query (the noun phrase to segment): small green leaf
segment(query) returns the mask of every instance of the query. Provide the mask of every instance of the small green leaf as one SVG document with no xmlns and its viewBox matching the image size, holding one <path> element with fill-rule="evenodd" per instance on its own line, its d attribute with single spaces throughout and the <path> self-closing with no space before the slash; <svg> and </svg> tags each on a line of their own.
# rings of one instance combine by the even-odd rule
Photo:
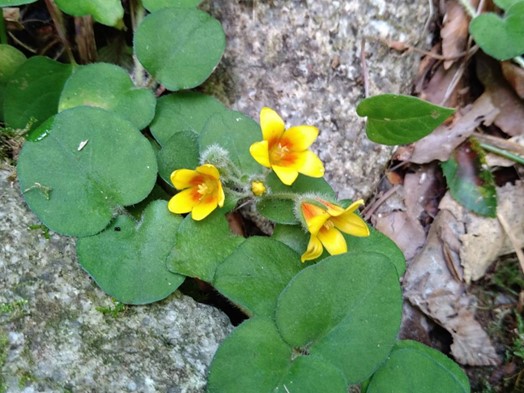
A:
<svg viewBox="0 0 524 393">
<path fill-rule="evenodd" d="M 26 60 L 25 55 L 17 49 L 9 45 L 0 44 L 0 120 L 4 120 L 3 108 L 4 104 L 4 97 L 7 83 L 12 77 L 16 71 Z"/>
<path fill-rule="evenodd" d="M 312 356 L 301 356 L 297 358 L 294 350 L 283 341 L 271 318 L 256 317 L 245 322 L 235 329 L 231 335 L 223 342 L 216 353 L 211 366 L 208 383 L 208 393 L 228 393 L 235 392 L 250 393 L 271 392 L 286 393 L 290 392 L 311 393 L 325 392 L 334 393 L 347 393 L 347 383 L 341 371 L 332 365 Z"/>
<path fill-rule="evenodd" d="M 66 82 L 60 97 L 59 106 L 60 111 L 83 105 L 102 108 L 108 110 L 114 111 L 133 123 L 137 128 L 142 129 L 146 127 L 154 117 L 156 101 L 155 97 L 151 90 L 135 87 L 127 72 L 119 66 L 105 63 L 97 63 L 78 67 Z"/>
<path fill-rule="evenodd" d="M 199 164 L 199 148 L 197 135 L 191 131 L 182 131 L 175 134 L 166 142 L 157 155 L 158 159 L 159 173 L 167 184 L 172 185 L 170 179 L 171 173 L 175 170 L 184 168 L 189 169 L 195 169 Z"/>
<path fill-rule="evenodd" d="M 427 393 L 441 392 L 452 393 L 470 393 L 470 385 L 467 377 L 460 367 L 450 359 L 438 351 L 414 341 L 405 340 L 397 343 L 387 360 L 376 372 L 371 379 L 365 393 L 404 393 L 408 392 Z"/>
<path fill-rule="evenodd" d="M 175 90 L 188 89 L 199 85 L 208 78 L 220 60 L 225 48 L 225 35 L 219 22 L 207 14 L 197 9 L 189 8 L 167 8 L 156 11 L 147 16 L 139 26 L 134 37 L 134 48 L 136 55 L 145 68 L 169 90 Z"/>
<path fill-rule="evenodd" d="M 453 153 L 449 160 L 441 164 L 451 194 L 453 198 L 466 208 L 480 215 L 490 217 L 496 217 L 497 199 L 495 184 L 493 176 L 489 170 L 484 164 L 484 153 L 477 143 L 472 140 L 469 140 L 460 145 Z"/>
<path fill-rule="evenodd" d="M 51 229 L 62 234 L 81 237 L 96 234 L 105 228 L 113 217 L 114 211 L 124 206 L 135 204 L 146 198 L 156 182 L 157 168 L 155 154 L 148 140 L 131 123 L 112 113 L 101 109 L 82 106 L 64 111 L 49 119 L 30 135 L 29 141 L 24 144 L 18 162 L 17 171 L 22 192 L 28 205 L 44 224 Z"/>
<path fill-rule="evenodd" d="M 298 254 L 284 244 L 266 237 L 250 237 L 245 241 L 228 257 L 218 266 L 213 284 L 216 289 L 229 299 L 252 315 L 263 315 L 271 317 L 274 312 L 278 296 L 294 275 L 303 268 Z"/>
<path fill-rule="evenodd" d="M 397 272 L 390 260 L 383 255 L 373 252 L 356 252 L 329 257 L 299 272 L 282 292 L 279 298 L 275 317 L 277 326 L 283 339 L 291 346 L 310 356 L 314 356 L 341 369 L 349 383 L 359 383 L 370 376 L 387 356 L 394 345 L 399 328 L 402 306 L 402 297 Z"/>
<path fill-rule="evenodd" d="M 273 172 L 267 176 L 266 186 L 270 188 L 271 193 L 261 199 L 257 204 L 257 209 L 262 215 L 276 223 L 291 225 L 299 223 L 298 219 L 295 216 L 295 202 L 287 198 L 279 199 L 277 194 L 296 194 L 315 193 L 325 195 L 327 199 L 331 199 L 335 198 L 335 193 L 329 184 L 322 178 L 314 178 L 303 175 L 299 175 L 296 181 L 290 186 L 284 185 Z"/>
<path fill-rule="evenodd" d="M 434 129 L 445 121 L 448 117 L 454 113 L 454 109 L 447 108 L 438 106 L 412 96 L 397 95 L 391 94 L 383 94 L 367 98 L 360 102 L 356 109 L 358 115 L 362 117 L 367 116 L 366 132 L 369 139 L 377 143 L 388 145 L 408 144 L 416 141 L 430 134 Z"/>
<path fill-rule="evenodd" d="M 128 304 L 144 304 L 153 302 L 163 299 L 175 291 L 182 283 L 185 277 L 168 271 L 165 263 L 176 237 L 176 232 L 182 218 L 169 212 L 165 201 L 154 201 L 144 211 L 142 219 L 138 222 L 126 215 L 120 215 L 115 220 L 106 230 L 94 236 L 79 239 L 77 243 L 77 253 L 79 262 L 105 292 L 119 301 Z"/>
<path fill-rule="evenodd" d="M 69 15 L 78 16 L 90 15 L 99 23 L 109 26 L 115 26 L 120 25 L 124 15 L 124 10 L 120 0 L 55 0 L 56 3 L 61 10 Z"/>
<path fill-rule="evenodd" d="M 508 9 L 515 4 L 516 4 L 524 1 L 522 0 L 494 0 L 494 3 L 500 8 L 504 10 L 506 10 Z"/>
<path fill-rule="evenodd" d="M 0 0 L 0 7 L 12 7 L 26 4 L 30 4 L 35 2 L 38 0 Z"/>
<path fill-rule="evenodd" d="M 262 167 L 253 159 L 249 153 L 249 146 L 261 138 L 261 133 L 259 125 L 253 120 L 239 112 L 229 110 L 217 113 L 210 117 L 200 135 L 200 153 L 204 152 L 207 148 L 213 145 L 219 145 L 225 149 L 230 153 L 230 158 L 235 165 L 245 174 L 254 174 L 262 172 Z"/>
<path fill-rule="evenodd" d="M 276 224 L 273 232 L 271 238 L 279 241 L 285 244 L 296 252 L 300 255 L 304 253 L 307 248 L 308 243 L 310 235 L 299 225 L 294 225 Z"/>
<path fill-rule="evenodd" d="M 507 60 L 520 55 L 524 54 L 524 1 L 518 1 L 508 8 L 503 18 L 493 13 L 483 13 L 473 18 L 469 26 L 470 32 L 478 45 L 484 52 L 498 60 Z"/>
<path fill-rule="evenodd" d="M 144 7 L 150 12 L 153 12 L 160 9 L 165 8 L 173 7 L 184 8 L 195 8 L 200 4 L 202 0 L 143 0 L 142 2 Z"/>
<path fill-rule="evenodd" d="M 226 107 L 213 97 L 194 92 L 180 92 L 167 95 L 162 97 L 158 100 L 155 117 L 150 126 L 151 132 L 159 144 L 163 145 L 175 134 L 182 131 L 192 131 L 197 134 L 201 134 L 200 133 L 211 116 L 216 113 L 226 111 Z"/>
<path fill-rule="evenodd" d="M 65 82 L 73 70 L 72 66 L 59 63 L 46 57 L 39 56 L 35 56 L 24 62 L 16 71 L 7 85 L 4 100 L 4 114 L 6 123 L 9 127 L 23 129 L 31 122 L 31 129 L 35 128 L 48 118 L 57 113 L 59 97 Z"/>
<path fill-rule="evenodd" d="M 191 218 L 191 215 L 187 215 L 178 229 L 175 244 L 167 263 L 168 269 L 176 273 L 198 278 L 208 282 L 212 282 L 217 266 L 225 260 L 245 239 L 241 237 L 233 235 L 229 229 L 228 223 L 224 214 L 224 209 L 219 209 L 201 221 L 196 221 Z"/>
</svg>

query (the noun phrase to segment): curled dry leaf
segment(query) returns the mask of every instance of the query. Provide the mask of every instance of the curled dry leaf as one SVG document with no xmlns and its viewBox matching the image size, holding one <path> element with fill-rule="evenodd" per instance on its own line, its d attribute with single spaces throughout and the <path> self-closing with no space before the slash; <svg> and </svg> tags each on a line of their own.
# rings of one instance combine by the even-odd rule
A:
<svg viewBox="0 0 524 393">
<path fill-rule="evenodd" d="M 514 92 L 522 99 L 524 99 L 524 69 L 520 67 L 509 61 L 501 62 L 502 68 L 502 72 L 504 77 L 511 86 Z"/>
<path fill-rule="evenodd" d="M 442 40 L 442 52 L 445 57 L 449 58 L 449 60 L 445 60 L 443 64 L 444 69 L 448 70 L 457 59 L 458 56 L 465 51 L 469 33 L 468 34 L 469 19 L 463 7 L 457 1 L 450 1 L 446 2 L 447 8 L 443 20 L 443 26 L 440 33 Z"/>
<path fill-rule="evenodd" d="M 451 198 L 447 196 L 441 202 L 440 207 L 450 212 L 454 218 L 464 224 L 464 233 L 456 234 L 460 242 L 458 253 L 464 272 L 464 280 L 468 283 L 482 278 L 487 270 L 498 257 L 514 252 L 515 250 L 505 231 L 496 218 L 486 218 L 473 214 L 465 209 Z M 517 241 L 517 247 L 524 248 L 524 217 L 522 213 L 524 209 L 524 183 L 520 181 L 514 185 L 510 184 L 497 188 L 497 196 L 498 202 L 497 215 L 504 217 L 510 227 L 509 229 Z"/>
<path fill-rule="evenodd" d="M 444 161 L 448 160 L 452 151 L 472 134 L 480 124 L 491 125 L 500 112 L 500 111 L 493 103 L 490 95 L 484 92 L 469 108 L 465 108 L 465 112 L 461 116 L 456 114 L 453 122 L 449 125 L 442 125 L 430 134 L 415 143 L 408 149 L 412 151 L 398 154 L 408 161 L 420 164 L 430 162 L 434 160 Z"/>
<path fill-rule="evenodd" d="M 477 366 L 494 365 L 499 364 L 500 360 L 487 334 L 474 317 L 474 313 L 476 301 L 475 297 L 467 294 L 465 285 L 461 280 L 463 270 L 459 263 L 460 245 L 459 237 L 465 233 L 465 224 L 454 216 L 449 210 L 443 209 L 438 214 L 430 229 L 426 244 L 422 250 L 414 259 L 408 268 L 403 280 L 405 295 L 411 303 L 419 308 L 436 322 L 449 331 L 453 339 L 451 350 L 453 356 L 460 364 Z"/>
</svg>

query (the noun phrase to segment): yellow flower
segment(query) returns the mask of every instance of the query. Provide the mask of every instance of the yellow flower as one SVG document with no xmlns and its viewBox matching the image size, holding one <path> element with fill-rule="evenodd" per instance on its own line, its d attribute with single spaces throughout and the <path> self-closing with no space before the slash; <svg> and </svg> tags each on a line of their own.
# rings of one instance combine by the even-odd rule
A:
<svg viewBox="0 0 524 393">
<path fill-rule="evenodd" d="M 252 193 L 256 196 L 261 196 L 266 192 L 266 188 L 263 182 L 259 181 L 252 181 L 251 184 L 251 189 Z"/>
<path fill-rule="evenodd" d="M 317 200 L 322 207 L 306 202 L 301 203 L 301 209 L 307 228 L 311 235 L 309 243 L 306 251 L 301 257 L 302 262 L 318 258 L 323 252 L 324 247 L 330 255 L 335 255 L 347 252 L 347 245 L 344 237 L 341 232 L 355 236 L 361 237 L 365 237 L 369 236 L 370 232 L 368 227 L 364 220 L 355 213 L 359 206 L 363 205 L 363 200 L 358 200 L 345 209 L 332 203 L 319 199 Z"/>
<path fill-rule="evenodd" d="M 182 190 L 173 197 L 168 204 L 168 208 L 172 213 L 181 214 L 191 212 L 193 219 L 198 221 L 203 219 L 219 206 L 223 207 L 225 196 L 220 179 L 220 175 L 216 167 L 210 164 L 206 164 L 196 168 L 196 170 L 184 169 L 177 170 L 172 173 L 170 177 L 171 181 L 176 189 Z"/>
<path fill-rule="evenodd" d="M 322 177 L 324 174 L 324 167 L 317 155 L 308 149 L 316 139 L 319 132 L 316 127 L 304 125 L 296 126 L 290 128 L 286 130 L 284 122 L 280 116 L 272 109 L 265 107 L 260 111 L 260 124 L 263 136 L 263 141 L 257 142 L 250 146 L 250 152 L 253 158 L 260 164 L 273 170 L 282 182 L 286 185 L 291 185 L 295 180 L 299 173 L 313 177 Z"/>
</svg>

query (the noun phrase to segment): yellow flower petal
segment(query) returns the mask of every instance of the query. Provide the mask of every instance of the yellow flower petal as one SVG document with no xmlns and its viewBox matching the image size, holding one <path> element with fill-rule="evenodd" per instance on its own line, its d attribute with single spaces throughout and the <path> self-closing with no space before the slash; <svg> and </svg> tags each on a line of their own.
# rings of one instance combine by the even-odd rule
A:
<svg viewBox="0 0 524 393">
<path fill-rule="evenodd" d="M 219 207 L 223 207 L 225 199 L 225 193 L 224 193 L 222 185 L 220 181 L 218 181 L 217 188 L 217 202 Z"/>
<path fill-rule="evenodd" d="M 349 213 L 345 213 L 337 217 L 332 217 L 331 220 L 335 225 L 336 228 L 347 234 L 359 237 L 366 237 L 370 235 L 370 232 L 368 227 L 364 220 L 355 213 L 351 212 Z"/>
<path fill-rule="evenodd" d="M 210 164 L 205 164 L 196 168 L 196 172 L 210 176 L 217 180 L 221 177 L 220 176 L 218 169 L 214 166 Z"/>
<path fill-rule="evenodd" d="M 309 150 L 304 151 L 306 152 L 299 153 L 300 155 L 301 163 L 300 168 L 297 168 L 298 172 L 311 177 L 318 178 L 324 176 L 324 166 L 323 164 L 316 154 Z"/>
<path fill-rule="evenodd" d="M 288 167 L 278 166 L 272 166 L 272 168 L 275 173 L 278 177 L 284 184 L 289 186 L 290 185 L 295 181 L 298 176 L 298 172 L 296 169 Z"/>
<path fill-rule="evenodd" d="M 252 157 L 261 165 L 270 168 L 271 166 L 269 158 L 269 154 L 268 141 L 264 140 L 259 142 L 254 143 L 251 145 L 249 150 Z"/>
<path fill-rule="evenodd" d="M 203 199 L 200 203 L 193 207 L 191 215 L 193 220 L 198 221 L 202 220 L 206 217 L 213 211 L 217 208 L 217 199 L 214 197 L 210 197 Z"/>
<path fill-rule="evenodd" d="M 189 188 L 178 193 L 173 197 L 172 197 L 168 203 L 168 209 L 172 212 L 177 214 L 181 214 L 188 213 L 199 203 L 199 195 L 196 189 L 192 188 Z"/>
<path fill-rule="evenodd" d="M 200 175 L 197 171 L 188 169 L 179 169 L 171 173 L 170 179 L 174 187 L 179 190 L 187 188 L 196 185 L 195 181 Z"/>
<path fill-rule="evenodd" d="M 326 229 L 324 226 L 319 232 L 317 236 L 330 255 L 336 255 L 341 254 L 347 252 L 347 245 L 342 233 L 335 228 Z"/>
<path fill-rule="evenodd" d="M 318 136 L 319 132 L 318 128 L 312 126 L 303 125 L 291 127 L 284 132 L 282 136 L 282 140 L 289 141 L 289 145 L 292 151 L 303 151 L 307 149 L 311 146 Z"/>
<path fill-rule="evenodd" d="M 262 107 L 260 114 L 260 124 L 264 140 L 269 141 L 275 138 L 280 138 L 283 133 L 285 129 L 285 124 L 282 118 L 272 109 L 267 107 L 266 107 Z"/>
<path fill-rule="evenodd" d="M 312 234 L 317 235 L 320 230 L 329 218 L 329 214 L 324 213 L 323 214 L 312 217 L 309 221 L 305 221 L 308 227 L 308 231 Z"/>
<path fill-rule="evenodd" d="M 315 259 L 322 255 L 323 251 L 322 243 L 320 241 L 316 236 L 312 235 L 311 234 L 310 240 L 308 244 L 307 249 L 304 254 L 302 254 L 301 258 L 301 262 L 305 262 L 306 261 Z"/>
</svg>

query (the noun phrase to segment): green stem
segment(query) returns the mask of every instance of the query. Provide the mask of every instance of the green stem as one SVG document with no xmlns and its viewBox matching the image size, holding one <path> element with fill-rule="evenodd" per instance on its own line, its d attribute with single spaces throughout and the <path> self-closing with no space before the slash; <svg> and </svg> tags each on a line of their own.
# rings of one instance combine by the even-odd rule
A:
<svg viewBox="0 0 524 393">
<path fill-rule="evenodd" d="M 501 149 L 492 145 L 480 142 L 480 146 L 484 149 L 488 151 L 499 155 L 505 158 L 509 159 L 518 163 L 524 165 L 524 157 L 521 156 L 508 151 L 503 149 Z"/>
<path fill-rule="evenodd" d="M 146 11 L 142 4 L 140 0 L 132 0 L 130 3 L 131 14 L 131 18 L 133 33 L 136 33 L 137 28 L 141 23 L 145 17 Z M 151 82 L 145 78 L 146 72 L 144 68 L 137 58 L 135 53 L 133 56 L 134 67 L 132 73 L 132 78 L 136 86 L 145 87 L 151 87 L 147 85 Z"/>
<path fill-rule="evenodd" d="M 264 194 L 264 198 L 269 199 L 280 199 L 296 201 L 297 199 L 300 195 L 298 195 L 294 193 L 277 192 L 277 193 Z"/>
<path fill-rule="evenodd" d="M 474 18 L 476 15 L 476 11 L 471 4 L 469 0 L 459 0 L 460 3 L 471 18 Z"/>
<path fill-rule="evenodd" d="M 3 12 L 0 18 L 0 44 L 7 44 L 7 35 L 4 17 L 3 16 Z"/>
</svg>

